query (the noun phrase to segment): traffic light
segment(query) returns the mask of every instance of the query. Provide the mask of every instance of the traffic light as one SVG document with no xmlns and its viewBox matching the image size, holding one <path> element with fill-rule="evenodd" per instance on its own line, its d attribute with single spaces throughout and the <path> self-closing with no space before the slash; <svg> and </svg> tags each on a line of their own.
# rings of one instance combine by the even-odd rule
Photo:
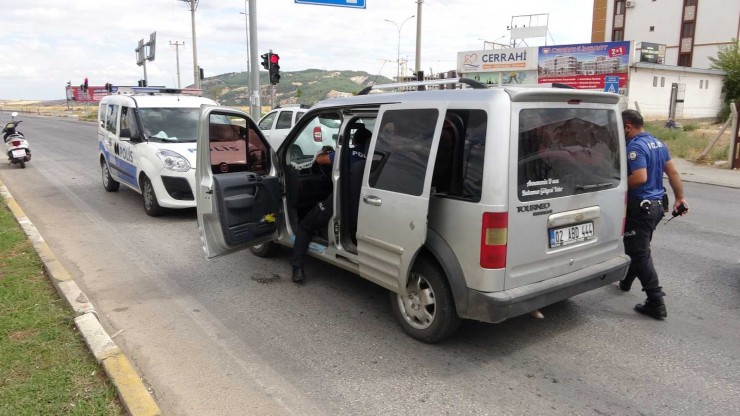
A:
<svg viewBox="0 0 740 416">
<path fill-rule="evenodd" d="M 85 77 L 84 82 L 84 92 L 87 92 L 88 90 L 88 79 L 89 78 Z"/>
<path fill-rule="evenodd" d="M 280 68 L 279 63 L 279 59 L 280 59 L 279 55 L 274 53 L 269 53 L 269 59 L 270 67 L 269 65 L 270 84 L 276 85 L 279 81 L 281 77 L 279 71 Z"/>
<path fill-rule="evenodd" d="M 147 81 L 145 80 L 138 80 L 138 86 L 141 87 L 147 87 Z"/>
<path fill-rule="evenodd" d="M 271 53 L 266 53 L 261 55 L 262 60 L 262 64 L 263 68 L 267 70 L 269 69 L 270 61 L 270 57 Z"/>
<path fill-rule="evenodd" d="M 112 94 L 112 84 L 110 83 L 106 83 L 105 86 L 106 91 L 110 94 L 111 92 Z"/>
</svg>

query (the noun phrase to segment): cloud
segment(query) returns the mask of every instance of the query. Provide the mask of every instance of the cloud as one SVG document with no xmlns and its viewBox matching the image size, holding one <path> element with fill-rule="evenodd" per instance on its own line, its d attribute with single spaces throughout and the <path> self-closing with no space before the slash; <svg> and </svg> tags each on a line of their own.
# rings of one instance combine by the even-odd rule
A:
<svg viewBox="0 0 740 416">
<path fill-rule="evenodd" d="M 150 33 L 157 31 L 156 57 L 145 65 L 150 85 L 177 86 L 176 48 L 169 43 L 179 42 L 180 77 L 184 86 L 193 83 L 193 53 L 190 12 L 184 2 L 177 0 L 128 0 L 124 2 L 108 0 L 70 0 L 49 4 L 48 0 L 25 0 L 4 5 L 3 33 L 5 54 L 0 66 L 0 99 L 63 99 L 66 81 L 78 86 L 86 75 L 92 84 L 136 85 L 137 80 L 143 78 L 143 68 L 136 65 L 135 50 L 139 39 L 148 40 Z M 396 75 L 398 54 L 402 61 L 408 60 L 408 72 L 415 67 L 417 16 L 404 24 L 399 37 L 398 24 L 417 12 L 417 2 L 410 0 L 367 0 L 367 9 L 360 9 L 298 4 L 291 0 L 250 0 L 257 2 L 258 56 L 270 49 L 280 54 L 282 71 L 293 71 L 312 68 L 331 70 L 360 70 L 392 77 Z M 422 5 L 420 70 L 438 72 L 455 69 L 457 51 L 482 50 L 483 40 L 507 42 L 512 16 L 536 13 L 549 13 L 550 44 L 584 43 L 590 40 L 592 0 L 519 0 L 515 2 L 468 0 L 425 0 Z M 207 76 L 247 70 L 245 2 L 241 0 L 201 1 L 195 14 L 198 61 Z M 542 39 L 529 41 L 532 46 L 544 43 Z"/>
</svg>

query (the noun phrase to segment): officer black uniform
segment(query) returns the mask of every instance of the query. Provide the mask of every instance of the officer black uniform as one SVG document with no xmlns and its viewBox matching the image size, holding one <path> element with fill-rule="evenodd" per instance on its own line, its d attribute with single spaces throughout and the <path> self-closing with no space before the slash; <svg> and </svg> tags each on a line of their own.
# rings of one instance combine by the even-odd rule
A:
<svg viewBox="0 0 740 416">
<path fill-rule="evenodd" d="M 664 199 L 665 190 L 662 179 L 665 171 L 675 196 L 674 211 L 684 213 L 688 211 L 688 205 L 683 194 L 683 188 L 680 176 L 671 159 L 667 148 L 663 142 L 643 130 L 644 123 L 641 115 L 636 110 L 626 110 L 622 114 L 627 145 L 628 173 L 628 204 L 624 239 L 625 251 L 631 258 L 631 264 L 624 280 L 619 282 L 620 290 L 629 291 L 635 278 L 639 279 L 647 296 L 646 302 L 635 306 L 637 312 L 659 319 L 667 318 L 667 311 L 663 298 L 664 294 L 652 261 L 650 246 L 654 230 L 664 215 L 664 210 L 667 198 Z M 685 209 L 678 210 L 682 205 Z"/>
<path fill-rule="evenodd" d="M 306 277 L 303 268 L 306 255 L 313 235 L 315 231 L 326 225 L 333 215 L 333 192 L 309 211 L 296 228 L 296 237 L 293 248 L 293 253 L 290 260 L 292 268 L 292 280 L 297 283 L 302 283 Z M 364 125 L 358 124 L 352 140 L 353 146 L 350 150 L 349 161 L 350 167 L 358 161 L 365 160 L 366 156 L 364 153 L 365 142 L 370 139 L 372 134 Z M 332 164 L 334 161 L 334 151 L 323 151 L 316 157 L 316 162 L 320 164 Z"/>
</svg>

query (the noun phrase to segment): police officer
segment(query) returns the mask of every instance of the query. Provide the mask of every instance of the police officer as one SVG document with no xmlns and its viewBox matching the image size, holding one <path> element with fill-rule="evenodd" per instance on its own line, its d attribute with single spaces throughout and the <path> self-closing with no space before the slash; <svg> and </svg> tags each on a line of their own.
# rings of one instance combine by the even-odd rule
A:
<svg viewBox="0 0 740 416">
<path fill-rule="evenodd" d="M 652 261 L 650 245 L 654 230 L 664 215 L 664 206 L 668 198 L 664 198 L 663 173 L 667 175 L 675 197 L 672 211 L 683 214 L 688 211 L 688 205 L 684 196 L 682 182 L 679 174 L 671 159 L 667 148 L 664 143 L 644 130 L 644 122 L 642 117 L 636 110 L 627 110 L 622 113 L 625 135 L 627 142 L 628 176 L 628 198 L 626 224 L 624 238 L 625 252 L 631 257 L 631 264 L 624 280 L 619 281 L 619 288 L 624 291 L 629 291 L 635 278 L 639 279 L 648 298 L 644 303 L 634 306 L 637 312 L 659 319 L 667 318 L 667 311 L 663 298 L 664 294 Z"/>
<path fill-rule="evenodd" d="M 296 228 L 296 237 L 293 248 L 293 252 L 290 261 L 292 268 L 292 281 L 298 283 L 302 283 L 305 279 L 305 275 L 303 267 L 307 251 L 313 235 L 315 231 L 326 225 L 333 215 L 333 193 L 332 193 L 310 210 Z M 365 141 L 369 140 L 372 134 L 363 124 L 357 124 L 355 133 L 352 140 L 353 146 L 350 150 L 349 161 L 350 167 L 357 162 L 366 159 L 364 152 Z M 335 153 L 332 149 L 323 148 L 316 156 L 315 162 L 320 165 L 333 165 Z"/>
</svg>

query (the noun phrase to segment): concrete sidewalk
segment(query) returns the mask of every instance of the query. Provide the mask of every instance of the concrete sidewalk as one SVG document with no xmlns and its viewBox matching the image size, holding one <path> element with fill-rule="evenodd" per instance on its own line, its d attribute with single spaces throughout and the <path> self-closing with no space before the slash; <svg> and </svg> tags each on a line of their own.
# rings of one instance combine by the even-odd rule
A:
<svg viewBox="0 0 740 416">
<path fill-rule="evenodd" d="M 684 159 L 673 158 L 674 163 L 681 175 L 681 179 L 685 182 L 693 182 L 709 184 L 720 186 L 736 188 L 740 188 L 740 170 L 733 170 L 698 164 Z"/>
</svg>

